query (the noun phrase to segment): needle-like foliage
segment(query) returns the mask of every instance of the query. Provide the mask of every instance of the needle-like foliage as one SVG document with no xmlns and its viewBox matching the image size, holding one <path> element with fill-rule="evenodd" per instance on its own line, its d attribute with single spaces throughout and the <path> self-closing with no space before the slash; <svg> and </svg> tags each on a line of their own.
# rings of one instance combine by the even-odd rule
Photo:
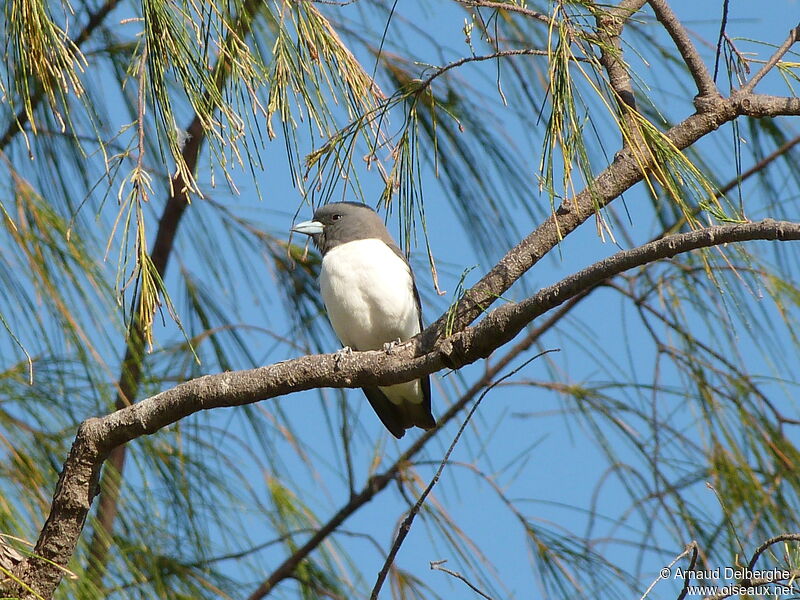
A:
<svg viewBox="0 0 800 600">
<path fill-rule="evenodd" d="M 798 31 L 780 21 L 763 37 L 732 2 L 711 29 L 688 21 L 695 12 L 666 0 L 577 1 L 203 0 L 7 0 L 0 25 L 0 400 L 0 537 L 24 559 L 0 570 L 0 594 L 69 598 L 369 598 L 448 598 L 467 593 L 487 598 L 522 597 L 681 597 L 683 580 L 656 578 L 664 566 L 788 568 L 790 588 L 800 572 L 800 451 L 798 389 L 800 242 L 711 241 L 681 251 L 685 237 L 768 219 L 798 221 Z M 379 210 L 413 265 L 426 317 L 446 344 L 416 347 L 415 378 L 433 369 L 434 410 L 441 429 L 389 440 L 356 391 L 311 387 L 369 385 L 388 374 L 378 358 L 345 352 L 288 364 L 299 356 L 337 350 L 316 285 L 323 257 L 290 227 L 325 202 L 363 201 Z M 279 384 L 302 394 L 252 396 L 237 387 L 256 367 L 296 365 Z M 592 275 L 650 244 L 665 241 L 654 260 Z M 792 223 L 765 220 L 763 239 L 797 240 Z M 552 283 L 535 318 L 509 329 L 537 291 Z M 468 409 L 486 393 L 451 455 L 442 459 Z M 85 451 L 97 429 L 115 442 Z M 188 384 L 220 385 L 176 400 Z"/>
</svg>

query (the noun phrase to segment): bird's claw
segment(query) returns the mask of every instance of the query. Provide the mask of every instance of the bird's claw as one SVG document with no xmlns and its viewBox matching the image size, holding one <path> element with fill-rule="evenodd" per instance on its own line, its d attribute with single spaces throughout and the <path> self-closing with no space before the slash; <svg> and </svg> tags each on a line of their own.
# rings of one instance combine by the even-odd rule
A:
<svg viewBox="0 0 800 600">
<path fill-rule="evenodd" d="M 402 343 L 399 337 L 397 339 L 384 343 L 383 347 L 384 353 L 391 355 L 396 347 Z"/>
<path fill-rule="evenodd" d="M 334 354 L 335 368 L 336 370 L 340 369 L 340 363 L 352 354 L 353 351 L 351 347 L 345 346 L 337 350 Z"/>
</svg>

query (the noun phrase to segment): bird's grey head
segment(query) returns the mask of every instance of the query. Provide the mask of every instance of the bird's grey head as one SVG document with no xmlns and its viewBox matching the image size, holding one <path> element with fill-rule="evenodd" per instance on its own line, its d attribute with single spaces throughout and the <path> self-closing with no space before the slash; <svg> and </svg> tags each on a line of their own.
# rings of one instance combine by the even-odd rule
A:
<svg viewBox="0 0 800 600">
<path fill-rule="evenodd" d="M 316 210 L 311 221 L 302 222 L 295 226 L 292 231 L 310 236 L 316 245 L 323 254 L 336 246 L 353 241 L 365 239 L 379 239 L 392 246 L 394 243 L 381 218 L 374 210 L 363 204 L 348 202 L 337 202 L 325 205 Z"/>
</svg>

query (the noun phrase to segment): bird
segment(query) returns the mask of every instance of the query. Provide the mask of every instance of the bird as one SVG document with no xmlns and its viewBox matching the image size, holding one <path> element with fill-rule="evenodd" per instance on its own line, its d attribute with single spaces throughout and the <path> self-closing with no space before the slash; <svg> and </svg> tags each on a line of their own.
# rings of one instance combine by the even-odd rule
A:
<svg viewBox="0 0 800 600">
<path fill-rule="evenodd" d="M 411 267 L 377 213 L 367 205 L 353 202 L 334 202 L 322 206 L 315 211 L 311 220 L 297 224 L 291 231 L 309 236 L 322 255 L 319 283 L 321 293 L 331 325 L 345 349 L 360 351 L 387 349 L 394 343 L 412 338 L 423 330 L 420 298 Z M 361 389 L 384 426 L 398 439 L 404 436 L 406 430 L 416 426 L 426 430 L 434 428 L 436 423 L 431 411 L 431 390 L 429 375 L 411 382 L 387 386 L 369 386 Z"/>
</svg>

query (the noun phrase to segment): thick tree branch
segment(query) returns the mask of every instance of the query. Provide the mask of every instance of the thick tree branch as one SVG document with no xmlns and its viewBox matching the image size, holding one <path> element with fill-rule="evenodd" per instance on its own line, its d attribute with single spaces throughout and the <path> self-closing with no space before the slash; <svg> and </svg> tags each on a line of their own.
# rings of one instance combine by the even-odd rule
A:
<svg viewBox="0 0 800 600">
<path fill-rule="evenodd" d="M 544 289 L 520 303 L 508 303 L 494 310 L 479 323 L 445 339 L 432 351 L 418 355 L 421 345 L 419 337 L 387 353 L 378 351 L 308 356 L 256 369 L 205 376 L 182 384 L 104 417 L 88 419 L 81 424 L 57 485 L 50 513 L 32 557 L 26 558 L 15 570 L 22 580 L 36 586 L 35 591 L 46 599 L 51 596 L 62 575 L 61 568 L 73 554 L 93 498 L 101 465 L 111 450 L 140 436 L 151 434 L 196 412 L 218 407 L 243 405 L 298 391 L 322 387 L 357 387 L 393 384 L 412 380 L 445 367 L 458 368 L 483 358 L 512 339 L 533 319 L 575 297 L 615 274 L 687 251 L 729 243 L 753 240 L 800 240 L 800 224 L 768 219 L 760 222 L 721 226 L 670 236 L 633 249 L 620 252 Z M 365 502 L 392 478 L 394 470 L 372 479 L 367 489 L 350 502 Z M 350 513 L 343 509 L 329 524 L 329 532 L 334 530 Z M 265 593 L 275 584 L 265 581 Z M 328 534 L 321 530 L 312 540 Z"/>
<path fill-rule="evenodd" d="M 533 296 L 517 304 L 506 304 L 491 312 L 475 326 L 464 330 L 463 335 L 456 334 L 442 341 L 438 347 L 440 358 L 448 367 L 456 368 L 485 357 L 511 339 L 528 323 L 545 312 L 561 304 L 568 299 L 623 271 L 692 250 L 731 243 L 760 239 L 765 240 L 800 240 L 800 224 L 766 219 L 760 222 L 712 227 L 681 234 L 677 234 L 656 240 L 634 249 L 622 251 L 552 285 L 541 290 Z M 422 360 L 431 357 L 434 352 L 417 359 Z"/>
</svg>

